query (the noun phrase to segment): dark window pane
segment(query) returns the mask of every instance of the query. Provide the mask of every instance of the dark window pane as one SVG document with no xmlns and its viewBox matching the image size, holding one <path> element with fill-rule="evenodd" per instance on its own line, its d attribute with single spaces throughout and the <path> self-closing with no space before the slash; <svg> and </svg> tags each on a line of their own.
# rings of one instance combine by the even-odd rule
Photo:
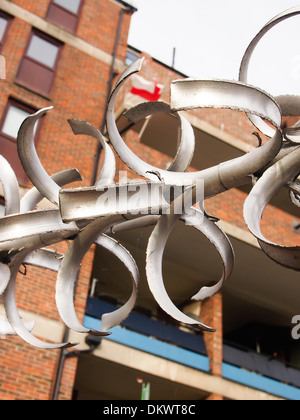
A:
<svg viewBox="0 0 300 420">
<path fill-rule="evenodd" d="M 81 0 L 54 0 L 54 2 L 67 10 L 75 14 L 77 14 L 79 10 Z"/>
<path fill-rule="evenodd" d="M 2 41 L 8 24 L 8 21 L 4 18 L 0 16 L 0 41 Z"/>
<path fill-rule="evenodd" d="M 54 68 L 56 62 L 57 56 L 59 49 L 59 47 L 44 39 L 36 35 L 33 35 L 30 44 L 27 54 L 27 56 L 51 68 Z"/>
</svg>

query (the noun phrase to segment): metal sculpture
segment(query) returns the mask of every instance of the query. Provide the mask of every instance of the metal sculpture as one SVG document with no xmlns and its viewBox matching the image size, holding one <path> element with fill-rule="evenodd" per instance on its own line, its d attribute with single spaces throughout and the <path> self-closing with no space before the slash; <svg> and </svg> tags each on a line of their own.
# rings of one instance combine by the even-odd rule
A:
<svg viewBox="0 0 300 420">
<path fill-rule="evenodd" d="M 275 25 L 288 18 L 300 14 L 300 7 L 296 7 L 281 14 L 270 21 L 252 41 L 242 60 L 239 81 L 179 79 L 171 84 L 171 106 L 159 102 L 142 104 L 128 111 L 126 115 L 133 123 L 157 112 L 171 112 L 179 119 L 181 126 L 181 140 L 176 157 L 168 170 L 154 167 L 137 157 L 124 142 L 116 126 L 114 109 L 117 96 L 126 79 L 141 69 L 142 60 L 137 61 L 127 68 L 118 81 L 110 97 L 107 115 L 107 129 L 111 147 L 98 130 L 86 122 L 75 120 L 69 122 L 74 134 L 83 134 L 94 137 L 103 147 L 105 158 L 100 177 L 92 188 L 62 189 L 64 185 L 81 178 L 76 170 L 69 170 L 50 177 L 39 160 L 33 140 L 34 125 L 50 108 L 44 109 L 26 119 L 19 130 L 17 142 L 19 156 L 25 172 L 35 187 L 20 200 L 19 189 L 15 174 L 5 159 L 0 156 L 0 178 L 3 186 L 6 206 L 5 216 L 0 219 L 0 292 L 3 296 L 8 321 L 0 321 L 0 335 L 17 334 L 24 340 L 34 346 L 50 349 L 74 346 L 74 343 L 51 344 L 37 339 L 32 333 L 33 323 L 24 324 L 19 315 L 15 300 L 15 283 L 21 264 L 35 265 L 57 272 L 56 293 L 56 304 L 61 318 L 67 327 L 78 332 L 106 336 L 111 328 L 121 323 L 129 314 L 134 307 L 138 291 L 139 273 L 134 259 L 124 247 L 110 236 L 114 232 L 146 226 L 154 226 L 147 248 L 146 273 L 150 289 L 155 299 L 164 311 L 178 321 L 208 331 L 214 330 L 182 313 L 173 303 L 165 290 L 162 272 L 163 253 L 169 236 L 175 224 L 180 221 L 190 225 L 203 234 L 213 243 L 223 262 L 224 269 L 222 277 L 216 285 L 202 288 L 192 299 L 201 300 L 209 298 L 219 291 L 231 274 L 234 264 L 234 253 L 229 239 L 212 218 L 194 205 L 200 201 L 197 195 L 197 182 L 204 182 L 203 200 L 235 187 L 256 182 L 245 203 L 244 214 L 247 225 L 267 255 L 281 265 L 300 271 L 300 247 L 285 247 L 271 242 L 263 236 L 259 227 L 263 210 L 280 188 L 286 184 L 290 189 L 292 202 L 300 207 L 300 186 L 297 181 L 300 171 L 300 125 L 281 130 L 282 115 L 300 115 L 299 97 L 283 97 L 278 101 L 262 90 L 247 84 L 247 71 L 253 51 L 263 36 Z M 190 124 L 179 112 L 195 108 L 222 108 L 246 112 L 255 128 L 271 139 L 244 156 L 198 172 L 186 172 L 194 155 L 195 137 Z M 102 331 L 92 331 L 84 327 L 78 319 L 74 305 L 74 289 L 81 262 L 85 254 L 94 242 L 106 248 L 122 261 L 132 276 L 132 294 L 126 304 L 114 312 L 102 316 Z M 146 178 L 147 182 L 119 184 L 114 183 L 116 167 L 115 159 L 111 146 L 123 162 L 140 176 Z M 59 255 L 46 247 L 67 239 L 71 242 L 65 255 Z M 56 206 L 53 210 L 32 210 L 44 196 Z M 140 186 L 139 201 L 127 199 L 136 186 Z M 154 187 L 157 194 L 149 194 Z M 166 194 L 173 188 L 174 194 Z M 188 201 L 189 206 L 183 206 Z"/>
</svg>

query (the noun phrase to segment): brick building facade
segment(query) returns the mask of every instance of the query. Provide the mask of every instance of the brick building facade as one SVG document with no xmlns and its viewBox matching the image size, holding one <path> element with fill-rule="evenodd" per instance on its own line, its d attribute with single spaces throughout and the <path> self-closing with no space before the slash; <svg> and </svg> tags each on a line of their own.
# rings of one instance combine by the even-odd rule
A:
<svg viewBox="0 0 300 420">
<path fill-rule="evenodd" d="M 6 59 L 6 80 L 1 82 L 0 107 L 3 116 L 10 100 L 16 108 L 23 107 L 36 110 L 50 106 L 54 107 L 43 120 L 38 134 L 37 147 L 39 157 L 48 172 L 52 174 L 68 168 L 76 167 L 82 175 L 84 185 L 91 185 L 92 175 L 97 147 L 95 139 L 85 138 L 84 142 L 74 136 L 67 122 L 68 118 L 76 118 L 85 120 L 100 128 L 102 123 L 112 67 L 117 73 L 123 68 L 127 50 L 127 38 L 131 15 L 134 9 L 121 2 L 116 2 L 97 0 L 78 2 L 78 9 L 69 14 L 74 17 L 78 14 L 78 21 L 74 32 L 64 28 L 59 22 L 55 23 L 55 17 L 47 18 L 50 8 L 55 4 L 63 13 L 69 2 L 42 2 L 22 1 L 1 1 L 0 8 L 2 20 L 9 22 L 1 53 Z M 13 337 L 12 340 L 1 340 L 1 384 L 0 399 L 50 399 L 60 351 L 51 352 L 35 350 Z M 59 319 L 54 302 L 54 292 L 55 277 L 50 273 L 42 273 L 35 269 L 26 275 L 27 287 L 30 292 L 24 296 L 23 291 L 22 278 L 17 289 L 17 300 L 21 309 L 55 320 Z M 35 73 L 20 77 L 25 58 L 38 66 L 40 50 L 38 44 L 35 51 L 28 53 L 28 44 L 32 38 L 32 32 L 36 35 L 36 39 L 45 41 L 41 48 L 49 48 L 49 55 L 58 44 L 59 52 L 53 71 L 54 79 L 51 87 L 46 93 L 40 90 L 44 81 L 48 82 L 48 74 L 45 75 L 39 86 L 35 85 Z M 87 256 L 81 274 L 76 303 L 78 312 L 83 318 L 90 277 L 91 266 L 93 255 L 92 250 Z M 61 388 L 61 398 L 71 399 L 77 359 L 67 361 Z M 19 179 L 22 191 L 31 186 L 21 173 Z M 7 157 L 14 166 L 16 147 Z M 10 142 L 14 141 L 1 131 L 2 141 Z M 62 339 L 63 329 L 58 334 L 58 340 Z M 50 65 L 41 63 L 42 70 Z M 16 172 L 20 169 L 15 165 Z"/>
<path fill-rule="evenodd" d="M 14 139 L 8 123 L 10 112 L 23 116 L 41 108 L 53 106 L 41 122 L 36 135 L 37 153 L 48 173 L 53 174 L 65 169 L 77 167 L 84 181 L 72 185 L 90 186 L 101 164 L 101 153 L 98 160 L 98 146 L 94 138 L 73 135 L 66 121 L 71 118 L 84 120 L 105 131 L 104 119 L 107 97 L 117 77 L 125 67 L 126 57 L 144 55 L 146 59 L 141 72 L 141 77 L 162 85 L 161 101 L 169 102 L 169 89 L 171 81 L 185 76 L 132 48 L 128 56 L 127 37 L 134 8 L 120 0 L 77 0 L 71 10 L 65 0 L 50 0 L 43 2 L 16 0 L 0 0 L 0 20 L 4 28 L 0 51 L 7 61 L 7 79 L 3 81 L 0 96 L 0 152 L 11 161 L 18 176 L 22 194 L 31 186 L 17 163 Z M 233 239 L 241 265 L 247 272 L 244 290 L 236 281 L 244 276 L 242 267 L 238 267 L 231 287 L 204 304 L 193 308 L 193 313 L 217 329 L 216 334 L 204 334 L 205 354 L 198 356 L 204 364 L 207 357 L 209 365 L 202 369 L 163 356 L 158 353 L 127 346 L 121 341 L 111 342 L 105 339 L 93 356 L 64 358 L 62 364 L 61 351 L 34 349 L 15 336 L 0 341 L 0 399 L 52 399 L 56 391 L 58 399 L 84 398 L 129 399 L 134 396 L 122 385 L 116 390 L 112 384 L 99 385 L 94 377 L 87 386 L 85 374 L 109 369 L 119 377 L 120 384 L 129 384 L 137 374 L 153 379 L 152 392 L 163 390 L 166 399 L 234 399 L 251 398 L 256 399 L 289 398 L 290 394 L 241 381 L 224 374 L 224 337 L 234 341 L 235 332 L 254 323 L 270 325 L 277 322 L 286 329 L 297 307 L 294 301 L 289 309 L 282 309 L 280 302 L 281 292 L 280 287 L 266 296 L 272 284 L 278 285 L 282 275 L 293 286 L 296 282 L 296 275 L 287 270 L 274 268 L 258 248 L 256 242 L 249 233 L 243 219 L 243 205 L 249 191 L 235 189 L 206 201 L 206 211 L 220 219 L 225 232 Z M 243 154 L 257 146 L 257 138 L 247 117 L 241 113 L 222 110 L 199 110 L 186 113 L 195 130 L 197 140 L 196 157 L 189 170 L 197 170 Z M 36 318 L 35 334 L 44 339 L 59 343 L 67 332 L 60 322 L 54 300 L 56 275 L 36 268 L 26 268 L 26 275 L 20 274 L 17 283 L 17 303 L 25 319 Z M 169 134 L 177 130 L 168 116 L 154 118 L 149 122 L 132 127 L 121 113 L 141 99 L 131 94 L 131 82 L 129 81 L 118 99 L 117 121 L 130 148 L 149 163 L 164 168 L 169 164 L 176 149 L 176 139 Z M 81 268 L 76 294 L 76 310 L 81 320 L 90 321 L 95 301 L 110 303 L 106 298 L 112 293 L 116 304 L 121 302 L 117 287 L 98 282 L 98 277 L 116 264 L 94 245 L 86 255 Z M 292 225 L 300 222 L 295 211 L 283 204 L 280 196 L 265 212 L 263 224 L 266 237 L 282 244 L 298 245 L 299 235 Z M 202 268 L 203 260 L 192 263 L 186 252 L 177 260 L 176 250 L 171 249 L 168 259 L 167 277 L 173 277 L 177 268 L 188 280 L 186 286 L 179 287 L 177 277 L 173 297 L 182 308 L 195 284 L 195 275 L 200 273 L 205 284 L 217 280 L 215 268 Z M 146 288 L 142 287 L 138 308 L 149 319 L 168 324 L 167 320 L 151 302 Z M 259 274 L 268 277 L 266 289 L 257 278 L 260 288 L 255 295 L 250 284 L 251 256 L 261 263 Z M 141 233 L 129 238 L 120 235 L 141 265 L 144 259 L 139 255 L 147 236 Z M 280 362 L 300 367 L 297 356 L 289 349 L 289 361 L 285 355 L 280 355 Z M 194 248 L 199 247 L 193 236 L 178 231 L 178 238 L 191 239 Z M 236 344 L 243 347 L 247 345 L 239 331 Z M 81 342 L 79 349 L 86 349 L 84 338 L 75 338 Z M 119 160 L 117 171 L 128 170 Z M 95 278 L 97 284 L 91 297 L 91 283 Z M 297 386 L 290 382 L 291 394 L 297 391 Z M 68 244 L 60 244 L 58 250 L 64 252 Z M 58 386 L 58 372 L 61 367 L 62 373 Z M 291 290 L 286 297 L 286 301 L 294 294 Z M 183 245 L 178 242 L 178 248 L 184 251 Z M 129 178 L 136 178 L 135 173 L 130 173 Z M 232 318 L 240 318 L 240 322 L 233 322 Z M 115 272 L 123 278 L 123 271 Z M 246 315 L 239 315 L 242 307 Z"/>
</svg>

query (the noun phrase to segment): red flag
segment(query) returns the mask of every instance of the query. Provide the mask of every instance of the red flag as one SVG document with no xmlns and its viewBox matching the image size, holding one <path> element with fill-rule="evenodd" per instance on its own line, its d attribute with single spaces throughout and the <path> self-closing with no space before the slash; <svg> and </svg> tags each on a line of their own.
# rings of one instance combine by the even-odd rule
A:
<svg viewBox="0 0 300 420">
<path fill-rule="evenodd" d="M 131 93 L 135 95 L 139 96 L 149 101 L 157 101 L 160 99 L 161 93 L 162 85 L 152 81 L 149 81 L 140 76 L 136 75 L 135 74 L 132 78 L 132 86 Z"/>
</svg>

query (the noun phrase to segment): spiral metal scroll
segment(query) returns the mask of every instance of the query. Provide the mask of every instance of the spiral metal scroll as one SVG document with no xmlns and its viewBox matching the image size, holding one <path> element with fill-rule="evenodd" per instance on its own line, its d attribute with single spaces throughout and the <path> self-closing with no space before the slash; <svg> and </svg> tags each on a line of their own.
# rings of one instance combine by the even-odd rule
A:
<svg viewBox="0 0 300 420">
<path fill-rule="evenodd" d="M 300 115 L 299 98 L 286 96 L 276 99 L 262 90 L 247 83 L 247 73 L 253 51 L 264 35 L 276 25 L 288 18 L 300 14 L 300 6 L 279 14 L 263 28 L 250 44 L 242 60 L 239 81 L 186 79 L 174 81 L 171 86 L 171 105 L 160 102 L 147 102 L 127 111 L 126 117 L 134 123 L 158 112 L 172 113 L 180 122 L 180 144 L 175 158 L 168 170 L 153 166 L 138 157 L 124 142 L 118 130 L 115 119 L 115 103 L 119 92 L 126 80 L 141 69 L 143 60 L 138 60 L 124 71 L 110 96 L 107 115 L 107 129 L 110 145 L 96 128 L 84 121 L 70 120 L 69 123 L 75 135 L 82 134 L 94 137 L 102 146 L 105 154 L 103 167 L 100 176 L 95 185 L 90 188 L 67 189 L 62 187 L 71 182 L 81 180 L 77 170 L 73 169 L 49 176 L 39 160 L 33 140 L 34 124 L 52 108 L 46 108 L 27 118 L 20 128 L 17 141 L 19 155 L 23 168 L 34 186 L 20 201 L 18 181 L 8 162 L 0 155 L 0 177 L 5 197 L 5 216 L 0 219 L 0 292 L 3 296 L 8 321 L 0 320 L 0 335 L 18 334 L 22 339 L 34 346 L 49 349 L 72 346 L 76 343 L 53 344 L 41 341 L 32 334 L 33 323 L 24 323 L 19 314 L 15 299 L 15 283 L 20 267 L 27 264 L 41 267 L 57 272 L 56 291 L 56 303 L 59 314 L 66 326 L 77 332 L 106 336 L 109 330 L 123 321 L 133 309 L 138 295 L 139 273 L 135 260 L 125 248 L 112 237 L 114 233 L 149 226 L 154 227 L 149 239 L 146 256 L 146 272 L 149 286 L 154 298 L 164 311 L 177 321 L 207 331 L 215 331 L 211 328 L 181 312 L 174 304 L 165 289 L 162 270 L 164 251 L 169 237 L 176 223 L 187 223 L 211 241 L 223 263 L 223 273 L 221 279 L 213 286 L 203 288 L 191 299 L 199 301 L 210 298 L 219 291 L 231 275 L 234 265 L 234 251 L 228 238 L 214 220 L 200 210 L 203 206 L 196 194 L 197 181 L 204 181 L 204 199 L 217 195 L 225 191 L 257 180 L 245 203 L 244 216 L 249 229 L 257 239 L 263 251 L 277 263 L 300 272 L 300 247 L 286 247 L 273 243 L 263 236 L 260 229 L 260 222 L 264 209 L 280 188 L 285 185 L 290 188 L 292 201 L 299 206 L 300 189 L 297 179 L 300 173 L 300 124 L 281 130 L 283 115 Z M 241 157 L 198 172 L 187 172 L 195 151 L 194 132 L 189 122 L 179 112 L 196 108 L 220 108 L 245 112 L 254 126 L 271 139 L 265 144 Z M 113 312 L 102 316 L 102 331 L 92 331 L 83 326 L 78 319 L 74 305 L 74 290 L 81 262 L 89 248 L 95 243 L 105 248 L 119 258 L 132 276 L 132 294 L 124 306 Z M 122 200 L 124 190 L 129 191 L 141 183 L 115 184 L 116 163 L 113 149 L 126 166 L 147 180 L 136 203 Z M 47 247 L 67 239 L 70 245 L 65 255 L 58 255 Z M 55 207 L 48 210 L 32 210 L 45 196 Z M 108 208 L 102 205 L 109 193 L 118 198 Z M 154 185 L 159 193 L 149 201 L 149 190 Z M 186 199 L 190 203 L 190 207 L 175 212 Z M 172 195 L 165 193 L 171 188 L 182 188 Z"/>
</svg>

